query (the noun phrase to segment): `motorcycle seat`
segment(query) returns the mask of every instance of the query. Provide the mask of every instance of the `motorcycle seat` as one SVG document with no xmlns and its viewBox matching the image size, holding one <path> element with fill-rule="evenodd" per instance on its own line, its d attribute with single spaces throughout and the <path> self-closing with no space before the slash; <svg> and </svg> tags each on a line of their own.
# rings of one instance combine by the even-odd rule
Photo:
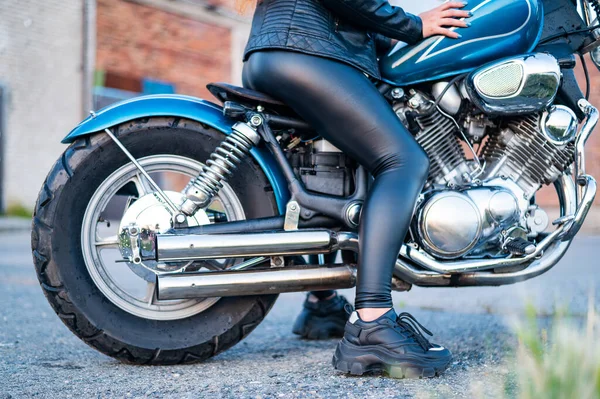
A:
<svg viewBox="0 0 600 399">
<path fill-rule="evenodd" d="M 220 82 L 209 83 L 206 87 L 215 97 L 223 103 L 227 101 L 231 101 L 239 103 L 243 105 L 254 107 L 261 105 L 267 109 L 273 110 L 280 114 L 289 115 L 295 115 L 294 111 L 284 103 L 264 93 L 249 89 Z"/>
</svg>

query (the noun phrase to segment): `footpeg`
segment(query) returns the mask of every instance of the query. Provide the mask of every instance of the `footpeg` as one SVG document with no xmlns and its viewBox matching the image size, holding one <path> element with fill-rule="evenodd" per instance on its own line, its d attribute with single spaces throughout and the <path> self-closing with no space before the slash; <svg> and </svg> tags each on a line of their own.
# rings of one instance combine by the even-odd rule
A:
<svg viewBox="0 0 600 399">
<path fill-rule="evenodd" d="M 515 238 L 509 238 L 502 247 L 513 255 L 527 255 L 531 254 L 536 251 L 536 246 L 532 243 L 521 237 Z"/>
</svg>

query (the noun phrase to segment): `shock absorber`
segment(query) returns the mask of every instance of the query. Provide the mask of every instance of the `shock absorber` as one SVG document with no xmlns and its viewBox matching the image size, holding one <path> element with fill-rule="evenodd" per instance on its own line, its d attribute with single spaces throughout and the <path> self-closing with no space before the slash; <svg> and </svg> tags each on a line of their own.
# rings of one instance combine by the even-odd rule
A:
<svg viewBox="0 0 600 399">
<path fill-rule="evenodd" d="M 181 206 L 181 211 L 189 216 L 193 215 L 198 209 L 208 206 L 212 199 L 219 191 L 223 186 L 223 184 L 247 155 L 253 146 L 259 143 L 260 137 L 254 128 L 243 122 L 237 122 L 232 128 L 232 132 L 215 150 L 210 156 L 199 175 L 190 181 L 184 191 L 187 198 Z"/>
</svg>

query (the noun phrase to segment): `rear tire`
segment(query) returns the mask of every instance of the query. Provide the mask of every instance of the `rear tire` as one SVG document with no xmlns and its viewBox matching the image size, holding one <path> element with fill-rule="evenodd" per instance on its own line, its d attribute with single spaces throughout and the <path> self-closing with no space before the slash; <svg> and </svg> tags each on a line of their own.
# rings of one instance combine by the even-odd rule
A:
<svg viewBox="0 0 600 399">
<path fill-rule="evenodd" d="M 81 248 L 81 226 L 86 207 L 95 190 L 113 171 L 130 161 L 106 134 L 101 133 L 79 139 L 67 149 L 51 170 L 41 190 L 34 212 L 32 239 L 32 251 L 37 274 L 44 293 L 54 310 L 68 328 L 83 341 L 103 353 L 124 362 L 140 364 L 177 364 L 203 361 L 233 346 L 251 332 L 264 318 L 276 300 L 277 295 L 270 295 L 222 298 L 209 308 L 191 317 L 175 320 L 152 320 L 136 316 L 121 309 L 105 297 L 94 283 L 86 267 Z M 204 162 L 225 137 L 222 133 L 197 122 L 176 118 L 149 118 L 130 122 L 113 129 L 115 134 L 136 158 L 160 154 L 173 154 Z M 238 196 L 247 219 L 277 215 L 275 200 L 269 183 L 258 165 L 251 159 L 245 159 L 228 182 Z"/>
</svg>

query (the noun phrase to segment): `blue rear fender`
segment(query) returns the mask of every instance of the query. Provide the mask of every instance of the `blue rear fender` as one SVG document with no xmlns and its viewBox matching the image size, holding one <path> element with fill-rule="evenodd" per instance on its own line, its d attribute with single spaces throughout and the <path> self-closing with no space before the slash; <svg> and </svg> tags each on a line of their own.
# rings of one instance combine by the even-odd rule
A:
<svg viewBox="0 0 600 399">
<path fill-rule="evenodd" d="M 111 105 L 86 118 L 63 139 L 61 143 L 68 144 L 83 136 L 90 135 L 135 119 L 151 117 L 180 117 L 204 123 L 227 135 L 231 134 L 231 126 L 236 122 L 224 116 L 221 107 L 211 102 L 193 97 L 180 95 L 151 95 L 138 97 Z M 290 196 L 286 181 L 276 161 L 268 150 L 256 147 L 251 150 L 251 154 L 262 169 L 272 186 L 277 203 L 279 212 L 284 214 L 286 204 Z"/>
</svg>

